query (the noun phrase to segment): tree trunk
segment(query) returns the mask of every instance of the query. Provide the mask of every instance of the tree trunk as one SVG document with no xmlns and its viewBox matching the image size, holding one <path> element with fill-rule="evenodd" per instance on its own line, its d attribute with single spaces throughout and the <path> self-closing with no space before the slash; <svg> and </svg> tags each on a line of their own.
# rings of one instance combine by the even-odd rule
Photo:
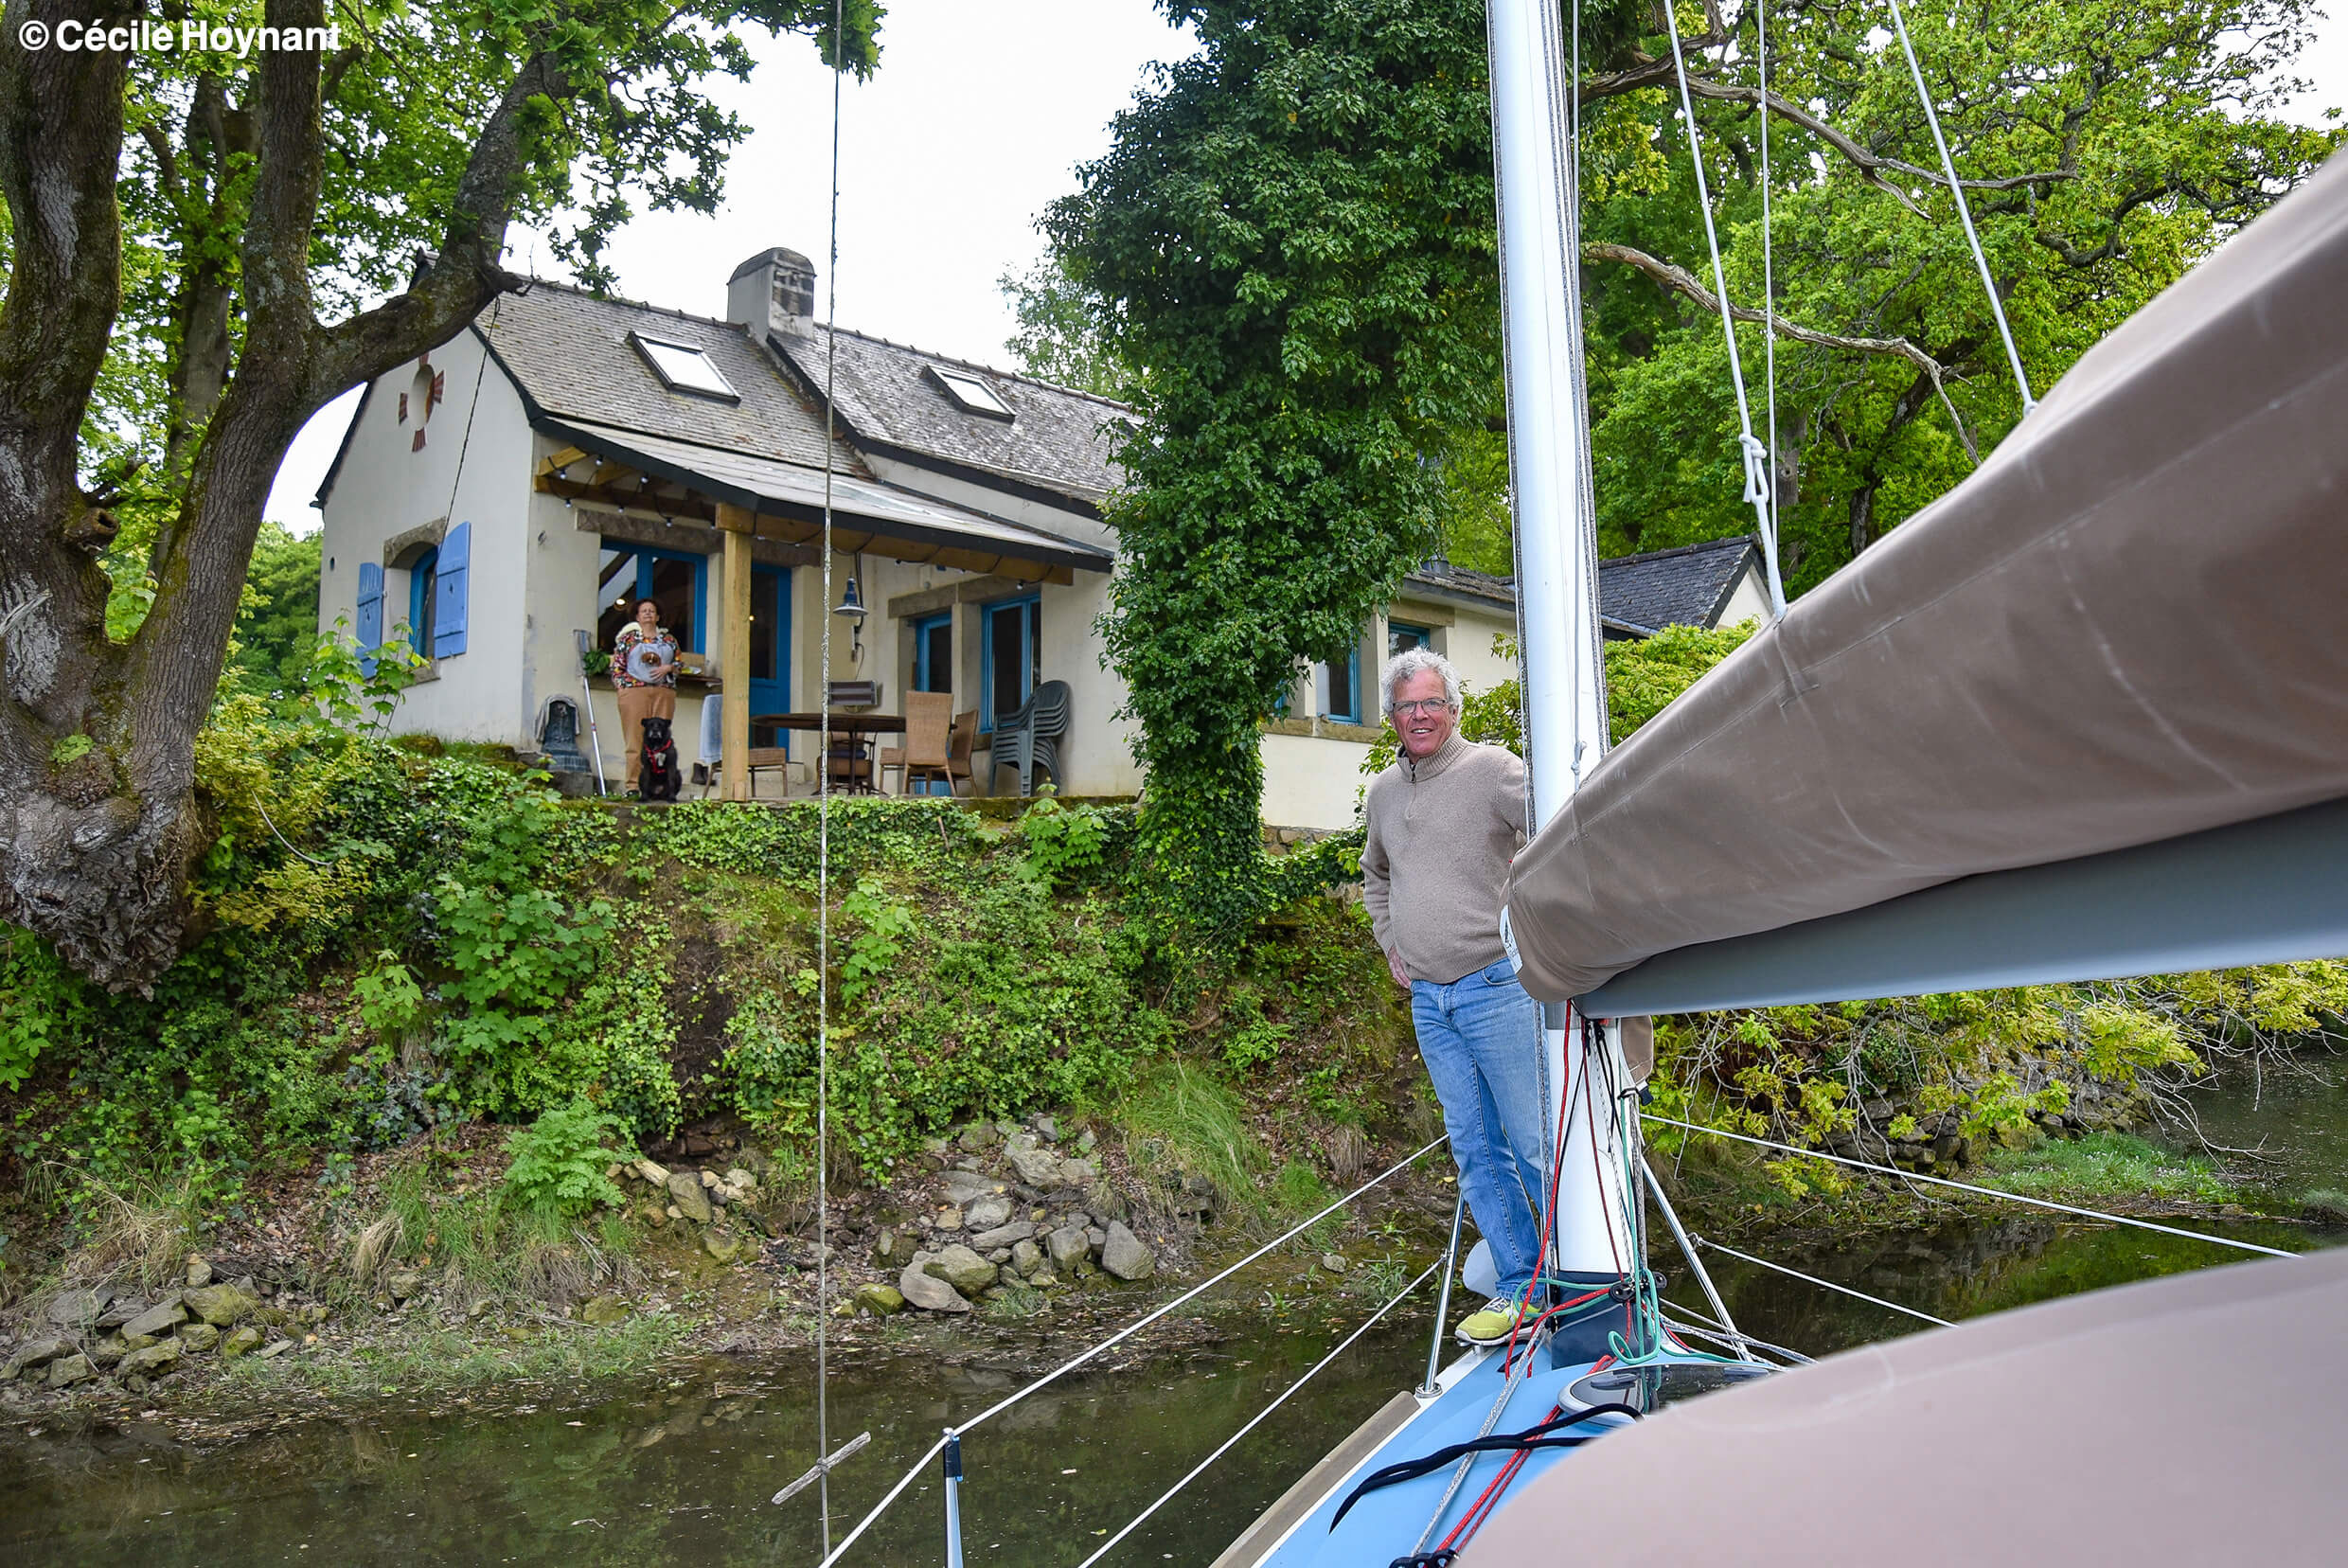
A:
<svg viewBox="0 0 2348 1568">
<path fill-rule="evenodd" d="M 98 561 L 115 526 L 79 487 L 80 428 L 115 325 L 122 248 L 116 184 L 124 121 L 125 57 L 119 51 L 0 50 L 0 185 L 14 221 L 14 269 L 0 319 L 0 918 L 41 933 L 76 970 L 114 989 L 143 988 L 177 956 L 186 926 L 187 868 L 210 837 L 194 788 L 194 741 L 210 710 L 270 486 L 294 435 L 330 398 L 453 336 L 498 292 L 521 282 L 494 265 L 526 167 L 520 150 L 527 100 L 569 96 L 564 79 L 540 55 L 525 61 L 473 147 L 441 254 L 401 296 L 329 329 L 312 312 L 308 259 L 321 179 L 320 60 L 313 51 L 271 51 L 258 59 L 253 102 L 254 187 L 240 252 L 243 347 L 224 386 L 227 301 L 219 277 L 183 279 L 187 340 L 174 383 L 187 399 L 186 493 L 154 543 L 155 602 L 137 634 L 117 646 L 105 633 L 108 579 Z M 320 26 L 321 0 L 270 0 L 264 21 L 278 28 Z M 89 16 L 84 0 L 33 0 L 13 16 L 55 22 Z M 98 23 L 137 14 L 117 0 Z M 225 137 L 210 149 L 225 169 Z"/>
</svg>

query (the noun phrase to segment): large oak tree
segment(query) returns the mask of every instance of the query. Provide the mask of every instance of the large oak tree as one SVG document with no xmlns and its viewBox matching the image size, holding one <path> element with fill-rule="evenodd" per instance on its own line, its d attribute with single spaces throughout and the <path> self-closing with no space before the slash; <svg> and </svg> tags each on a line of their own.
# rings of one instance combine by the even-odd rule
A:
<svg viewBox="0 0 2348 1568">
<path fill-rule="evenodd" d="M 0 918 L 33 929 L 84 973 L 115 987 L 142 985 L 175 956 L 182 937 L 187 867 L 207 834 L 193 783 L 193 743 L 213 701 L 270 485 L 294 435 L 333 397 L 447 340 L 519 276 L 506 265 L 507 236 L 517 222 L 552 223 L 558 249 L 587 281 L 602 281 L 601 244 L 639 204 L 710 209 L 741 123 L 701 91 L 712 72 L 747 78 L 753 62 L 737 29 L 810 34 L 834 66 L 867 72 L 876 61 L 877 0 L 335 0 L 187 1 L 9 0 L 0 47 L 0 184 L 9 279 L 0 315 Z M 332 46 L 218 53 L 25 48 L 24 25 L 158 23 L 172 34 L 188 19 L 281 29 L 333 28 Z"/>
</svg>

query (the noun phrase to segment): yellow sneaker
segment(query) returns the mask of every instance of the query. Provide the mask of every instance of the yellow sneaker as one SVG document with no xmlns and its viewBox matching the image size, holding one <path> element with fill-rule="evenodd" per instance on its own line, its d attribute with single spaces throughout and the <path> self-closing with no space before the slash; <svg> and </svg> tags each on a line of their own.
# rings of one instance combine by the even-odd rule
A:
<svg viewBox="0 0 2348 1568">
<path fill-rule="evenodd" d="M 1464 1319 L 1455 1329 L 1455 1337 L 1464 1344 L 1484 1346 L 1504 1343 L 1517 1330 L 1524 1308 L 1516 1298 L 1493 1297 L 1480 1310 Z"/>
</svg>

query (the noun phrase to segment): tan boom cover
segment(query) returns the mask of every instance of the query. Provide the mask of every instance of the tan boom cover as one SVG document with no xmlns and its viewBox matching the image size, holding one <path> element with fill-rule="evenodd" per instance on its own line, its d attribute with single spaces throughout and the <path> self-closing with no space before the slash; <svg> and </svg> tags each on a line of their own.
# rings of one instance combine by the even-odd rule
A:
<svg viewBox="0 0 2348 1568">
<path fill-rule="evenodd" d="M 1657 953 L 1841 913 L 1976 873 L 2072 860 L 2348 796 L 2348 155 L 2343 155 L 2092 349 L 1970 478 L 1815 589 L 1611 754 L 1515 861 L 1507 907 L 1526 989 L 1546 1002 L 1580 995 Z"/>
<path fill-rule="evenodd" d="M 1458 1568 L 1544 1568 L 1588 1560 L 1615 1565 L 1976 1568 L 1991 1564 L 2104 1565 L 2339 1564 L 2348 1549 L 2348 1491 L 2339 1475 L 2348 1432 L 2348 1362 L 2338 1342 L 2348 1310 L 2348 1249 L 2211 1270 L 2073 1296 L 1856 1350 L 1681 1404 L 1574 1452 L 1511 1495 L 1461 1556 Z"/>
</svg>

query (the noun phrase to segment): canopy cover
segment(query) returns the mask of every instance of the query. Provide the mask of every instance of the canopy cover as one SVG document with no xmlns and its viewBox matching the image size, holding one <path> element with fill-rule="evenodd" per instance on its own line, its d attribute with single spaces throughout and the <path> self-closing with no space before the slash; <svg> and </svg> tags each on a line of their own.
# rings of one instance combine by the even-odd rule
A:
<svg viewBox="0 0 2348 1568">
<path fill-rule="evenodd" d="M 1973 475 L 1805 597 L 1607 757 L 1515 862 L 1506 909 L 1526 989 L 1546 1002 L 1581 995 L 1650 956 L 1866 907 L 1963 877 L 2092 856 L 2348 796 L 2348 156 L 2341 156 L 2091 350 Z"/>
<path fill-rule="evenodd" d="M 2105 1564 L 2338 1563 L 2348 1528 L 2348 1490 L 2339 1484 L 2339 1457 L 2348 1434 L 2348 1359 L 2337 1353 L 2338 1327 L 2348 1309 L 2348 1250 L 2214 1269 L 2077 1295 L 1865 1347 L 1681 1404 L 1580 1449 L 1517 1490 L 1461 1555 L 1459 1568 L 1546 1568 L 1566 1559 L 1557 1545 L 1601 1519 L 1628 1522 L 1607 1537 L 1610 1563 L 1875 1565 L 1891 1557 L 1918 1568 L 1973 1568 L 1983 1562 Z"/>
</svg>

